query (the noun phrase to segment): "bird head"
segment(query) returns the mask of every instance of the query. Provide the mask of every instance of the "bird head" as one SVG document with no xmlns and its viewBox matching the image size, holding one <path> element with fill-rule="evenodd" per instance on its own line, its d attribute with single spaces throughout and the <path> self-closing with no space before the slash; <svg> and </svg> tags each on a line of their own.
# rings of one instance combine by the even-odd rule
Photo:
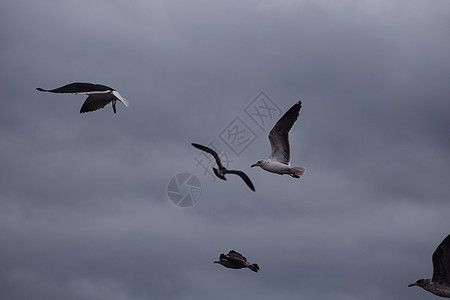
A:
<svg viewBox="0 0 450 300">
<path fill-rule="evenodd" d="M 213 262 L 216 263 L 217 263 L 223 266 L 226 266 L 226 262 L 221 260 L 217 260 Z"/>
<path fill-rule="evenodd" d="M 408 287 L 417 286 L 422 287 L 422 288 L 430 283 L 431 280 L 429 279 L 420 279 L 415 282 L 408 285 Z"/>
<path fill-rule="evenodd" d="M 251 167 L 259 166 L 260 167 L 264 164 L 265 164 L 266 161 L 264 160 L 258 160 L 257 162 L 251 165 Z"/>
</svg>

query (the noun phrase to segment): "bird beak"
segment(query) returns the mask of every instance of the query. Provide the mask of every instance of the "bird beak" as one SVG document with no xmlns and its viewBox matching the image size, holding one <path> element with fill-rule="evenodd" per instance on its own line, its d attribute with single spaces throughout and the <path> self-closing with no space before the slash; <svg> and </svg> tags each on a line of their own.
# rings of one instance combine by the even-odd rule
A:
<svg viewBox="0 0 450 300">
<path fill-rule="evenodd" d="M 409 287 L 415 286 L 415 283 L 412 283 L 407 286 Z"/>
<path fill-rule="evenodd" d="M 251 167 L 259 166 L 257 164 L 252 164 Z"/>
<path fill-rule="evenodd" d="M 214 261 L 214 263 L 220 263 L 220 261 Z"/>
</svg>

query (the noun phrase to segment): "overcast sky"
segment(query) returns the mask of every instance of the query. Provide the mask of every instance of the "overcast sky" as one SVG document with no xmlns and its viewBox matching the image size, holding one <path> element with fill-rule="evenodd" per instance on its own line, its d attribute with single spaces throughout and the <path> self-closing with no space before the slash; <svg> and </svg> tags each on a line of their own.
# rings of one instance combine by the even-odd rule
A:
<svg viewBox="0 0 450 300">
<path fill-rule="evenodd" d="M 240 1 L 5 0 L 0 3 L 0 82 L 2 105 L 0 114 L 0 295 L 2 299 L 90 300 L 193 299 L 318 299 L 348 300 L 437 299 L 433 294 L 406 285 L 420 278 L 432 277 L 431 254 L 450 231 L 450 36 L 450 0 Z M 278 117 L 300 99 L 304 104 L 291 133 L 291 165 L 306 167 L 306 174 L 299 179 L 269 173 L 249 165 L 271 154 L 267 136 Z M 110 105 L 99 111 L 83 114 L 78 111 L 87 96 L 40 93 L 35 87 L 50 89 L 78 81 L 104 84 L 115 88 L 132 103 L 128 109 L 119 102 L 115 115 Z M 247 172 L 257 190 L 253 193 L 237 176 L 229 175 L 227 181 L 215 180 L 197 163 L 208 161 L 190 143 L 212 144 L 231 161 L 230 166 Z M 197 204 L 183 209 L 168 200 L 168 182 L 179 173 L 191 173 L 199 179 L 203 190 Z M 212 262 L 233 248 L 260 266 L 260 272 L 227 269 Z M 227 136 L 238 126 L 246 127 L 246 145 L 228 144 Z M 250 112 L 264 100 L 275 108 L 272 116 L 258 118 Z"/>
</svg>

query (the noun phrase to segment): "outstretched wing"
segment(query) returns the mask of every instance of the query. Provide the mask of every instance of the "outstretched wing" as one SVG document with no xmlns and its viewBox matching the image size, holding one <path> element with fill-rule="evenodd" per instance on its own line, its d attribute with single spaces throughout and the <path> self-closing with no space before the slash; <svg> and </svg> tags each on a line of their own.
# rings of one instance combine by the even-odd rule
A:
<svg viewBox="0 0 450 300">
<path fill-rule="evenodd" d="M 80 110 L 80 113 L 84 113 L 94 111 L 104 107 L 113 100 L 113 96 L 110 92 L 106 94 L 90 94 L 82 106 Z"/>
<path fill-rule="evenodd" d="M 293 125 L 299 116 L 299 112 L 301 107 L 301 101 L 299 101 L 290 108 L 278 121 L 272 129 L 269 135 L 269 138 L 271 146 L 271 154 L 270 159 L 281 163 L 289 165 L 290 161 L 290 152 L 289 137 L 289 133 Z"/>
<path fill-rule="evenodd" d="M 71 83 L 55 89 L 48 90 L 40 88 L 37 88 L 37 90 L 42 91 L 54 93 L 75 93 L 73 94 L 82 93 L 101 93 L 110 92 L 114 91 L 114 89 L 110 87 L 104 85 L 88 83 L 77 82 L 75 83 Z"/>
<path fill-rule="evenodd" d="M 432 258 L 433 266 L 433 272 L 432 281 L 444 283 L 447 285 L 450 285 L 450 233 L 441 243 L 437 248 L 433 254 Z"/>
<path fill-rule="evenodd" d="M 213 155 L 214 158 L 220 170 L 224 168 L 218 155 L 214 150 L 210 148 L 199 144 L 193 143 L 192 142 L 192 146 L 193 146 L 212 155 Z"/>
<path fill-rule="evenodd" d="M 255 190 L 254 186 L 250 179 L 244 172 L 237 170 L 226 170 L 225 173 L 235 174 L 241 177 L 243 180 L 248 186 L 252 191 L 256 191 Z"/>
<path fill-rule="evenodd" d="M 243 262 L 247 262 L 247 259 L 241 254 L 231 249 L 227 255 L 229 259 L 236 261 Z"/>
</svg>

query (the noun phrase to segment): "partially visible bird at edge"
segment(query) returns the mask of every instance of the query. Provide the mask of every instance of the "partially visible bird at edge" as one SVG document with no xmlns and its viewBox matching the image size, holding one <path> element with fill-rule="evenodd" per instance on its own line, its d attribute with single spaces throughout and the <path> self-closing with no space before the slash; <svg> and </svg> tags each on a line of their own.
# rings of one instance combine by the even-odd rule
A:
<svg viewBox="0 0 450 300">
<path fill-rule="evenodd" d="M 436 295 L 441 297 L 450 298 L 450 233 L 440 244 L 433 253 L 432 258 L 433 270 L 433 274 L 431 279 L 420 279 L 408 285 L 409 287 L 416 286 L 422 287 L 423 289 Z"/>
</svg>

